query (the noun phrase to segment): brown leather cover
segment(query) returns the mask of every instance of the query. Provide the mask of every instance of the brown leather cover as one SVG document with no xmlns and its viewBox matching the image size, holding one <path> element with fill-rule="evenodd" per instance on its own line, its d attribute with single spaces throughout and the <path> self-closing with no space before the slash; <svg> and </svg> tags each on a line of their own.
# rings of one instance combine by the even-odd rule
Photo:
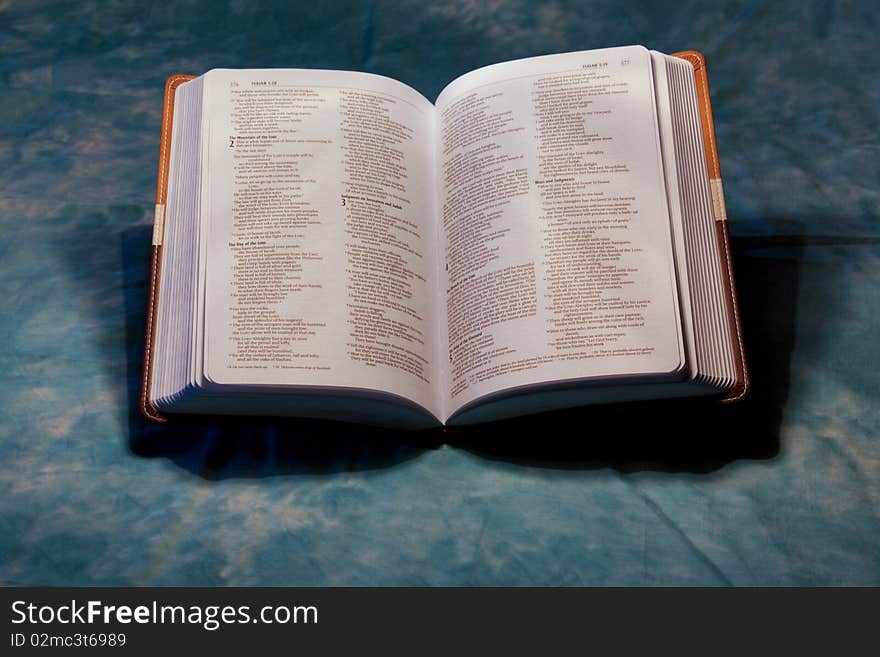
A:
<svg viewBox="0 0 880 657">
<path fill-rule="evenodd" d="M 720 246 L 719 256 L 722 262 L 722 270 L 727 272 L 724 283 L 730 309 L 729 320 L 734 341 L 733 345 L 737 374 L 735 387 L 720 401 L 732 402 L 742 399 L 749 389 L 748 371 L 745 361 L 740 320 L 729 243 L 729 233 L 721 183 L 720 168 L 715 138 L 705 60 L 702 54 L 696 51 L 682 51 L 673 55 L 691 63 L 694 67 L 700 107 L 702 129 L 712 193 L 716 224 Z M 196 77 L 192 75 L 173 75 L 167 79 L 165 87 L 156 198 L 156 222 L 154 227 L 145 338 L 143 375 L 140 402 L 141 413 L 148 419 L 157 422 L 166 422 L 167 418 L 157 411 L 150 401 L 150 394 L 152 375 L 152 355 L 155 343 L 155 320 L 161 271 L 161 258 L 164 233 L 164 211 L 166 199 L 174 100 L 176 88 L 181 84 Z"/>
<path fill-rule="evenodd" d="M 170 144 L 174 101 L 176 88 L 181 84 L 196 77 L 192 75 L 173 75 L 167 79 L 165 87 L 160 142 L 155 220 L 152 244 L 150 280 L 145 333 L 144 358 L 140 404 L 141 412 L 147 419 L 158 422 L 167 422 L 166 418 L 158 412 L 150 400 L 150 393 L 152 377 L 152 356 L 155 343 L 155 320 L 158 303 L 159 280 L 161 275 L 162 249 L 164 234 L 164 212 L 167 192 L 168 170 L 170 155 Z"/>
<path fill-rule="evenodd" d="M 720 401 L 728 403 L 738 401 L 745 397 L 748 392 L 750 385 L 743 344 L 742 332 L 730 246 L 730 237 L 722 186 L 720 166 L 716 142 L 709 90 L 707 70 L 705 59 L 699 51 L 690 50 L 672 54 L 689 62 L 694 67 L 704 144 L 715 218 L 715 225 L 719 243 L 719 252 L 724 276 L 724 286 L 729 308 L 728 319 L 733 339 L 733 348 L 736 370 L 736 381 L 734 386 Z"/>
</svg>

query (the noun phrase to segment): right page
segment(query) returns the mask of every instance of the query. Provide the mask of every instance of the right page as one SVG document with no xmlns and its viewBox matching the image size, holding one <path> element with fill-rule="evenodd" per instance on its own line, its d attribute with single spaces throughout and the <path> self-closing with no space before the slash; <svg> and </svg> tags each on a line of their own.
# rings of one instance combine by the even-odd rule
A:
<svg viewBox="0 0 880 657">
<path fill-rule="evenodd" d="M 437 99 L 440 237 L 443 262 L 441 294 L 446 298 L 447 415 L 488 396 L 540 384 L 586 381 L 623 383 L 679 377 L 685 363 L 668 208 L 664 182 L 650 56 L 645 48 L 633 46 L 533 58 L 495 65 L 472 72 L 451 83 Z"/>
</svg>

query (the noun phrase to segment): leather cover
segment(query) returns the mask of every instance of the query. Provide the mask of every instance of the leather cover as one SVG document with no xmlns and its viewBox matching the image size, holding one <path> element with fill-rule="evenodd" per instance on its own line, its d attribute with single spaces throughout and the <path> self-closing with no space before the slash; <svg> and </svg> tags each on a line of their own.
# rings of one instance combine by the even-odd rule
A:
<svg viewBox="0 0 880 657">
<path fill-rule="evenodd" d="M 145 334 L 144 361 L 140 402 L 140 411 L 147 419 L 158 422 L 166 422 L 166 418 L 158 412 L 150 400 L 150 393 L 152 378 L 152 357 L 155 344 L 155 321 L 158 304 L 159 281 L 161 276 L 162 246 L 164 235 L 164 219 L 170 155 L 170 145 L 175 91 L 180 84 L 196 77 L 192 75 L 173 75 L 167 79 L 165 86 L 160 142 L 157 189 L 156 193 L 149 287 Z"/>
<path fill-rule="evenodd" d="M 710 98 L 706 62 L 702 54 L 698 51 L 690 50 L 672 54 L 689 62 L 694 68 L 704 145 L 705 149 L 715 223 L 719 244 L 719 255 L 725 276 L 724 285 L 728 303 L 728 319 L 733 339 L 733 350 L 736 369 L 736 381 L 733 387 L 720 401 L 727 403 L 738 401 L 747 395 L 750 385 L 744 350 L 740 316 L 730 249 L 730 238 L 719 163 Z"/>
<path fill-rule="evenodd" d="M 722 262 L 722 270 L 727 273 L 724 284 L 728 299 L 729 315 L 736 367 L 736 383 L 729 393 L 722 398 L 722 402 L 735 402 L 746 396 L 750 385 L 745 359 L 738 305 L 729 244 L 730 240 L 721 180 L 720 166 L 715 138 L 705 59 L 699 51 L 682 51 L 673 55 L 691 63 L 694 67 L 701 118 L 701 122 L 711 189 L 716 229 L 720 243 L 719 256 Z M 173 75 L 167 79 L 165 87 L 160 144 L 157 188 L 145 337 L 144 360 L 140 405 L 141 412 L 147 419 L 157 422 L 166 422 L 167 418 L 157 411 L 150 401 L 152 374 L 152 356 L 155 343 L 155 321 L 161 272 L 161 261 L 167 188 L 171 133 L 175 92 L 179 85 L 197 76 L 191 75 Z"/>
</svg>

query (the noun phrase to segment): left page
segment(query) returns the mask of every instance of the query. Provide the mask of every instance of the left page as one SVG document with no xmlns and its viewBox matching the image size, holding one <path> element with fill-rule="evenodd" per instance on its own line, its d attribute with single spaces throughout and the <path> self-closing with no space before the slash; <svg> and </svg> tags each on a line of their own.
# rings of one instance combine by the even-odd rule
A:
<svg viewBox="0 0 880 657">
<path fill-rule="evenodd" d="M 266 70 L 214 70 L 205 75 L 203 128 L 206 132 L 201 215 L 205 242 L 204 369 L 208 381 L 246 387 L 320 386 L 377 391 L 403 397 L 438 415 L 436 353 L 436 277 L 433 169 L 434 113 L 430 101 L 400 82 L 369 74 L 335 71 L 274 69 Z"/>
</svg>

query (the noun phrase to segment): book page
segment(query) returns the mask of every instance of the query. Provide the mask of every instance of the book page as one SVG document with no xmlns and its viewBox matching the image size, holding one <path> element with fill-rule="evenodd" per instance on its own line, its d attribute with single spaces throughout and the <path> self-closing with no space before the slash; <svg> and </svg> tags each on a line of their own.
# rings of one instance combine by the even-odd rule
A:
<svg viewBox="0 0 880 657">
<path fill-rule="evenodd" d="M 684 360 L 667 205 L 648 50 L 637 46 L 533 58 L 491 66 L 469 73 L 450 84 L 438 98 L 440 202 L 439 206 L 444 258 L 441 276 L 448 330 L 444 354 L 449 371 L 447 407 L 452 411 L 489 394 L 534 384 L 592 379 L 624 380 L 677 374 Z"/>
<path fill-rule="evenodd" d="M 209 382 L 261 386 L 320 386 L 376 390 L 404 397 L 437 414 L 436 258 L 433 168 L 434 108 L 424 97 L 401 83 L 368 73 L 289 70 L 213 70 L 206 75 L 204 103 L 207 140 L 202 194 L 206 268 L 204 369 Z"/>
</svg>

